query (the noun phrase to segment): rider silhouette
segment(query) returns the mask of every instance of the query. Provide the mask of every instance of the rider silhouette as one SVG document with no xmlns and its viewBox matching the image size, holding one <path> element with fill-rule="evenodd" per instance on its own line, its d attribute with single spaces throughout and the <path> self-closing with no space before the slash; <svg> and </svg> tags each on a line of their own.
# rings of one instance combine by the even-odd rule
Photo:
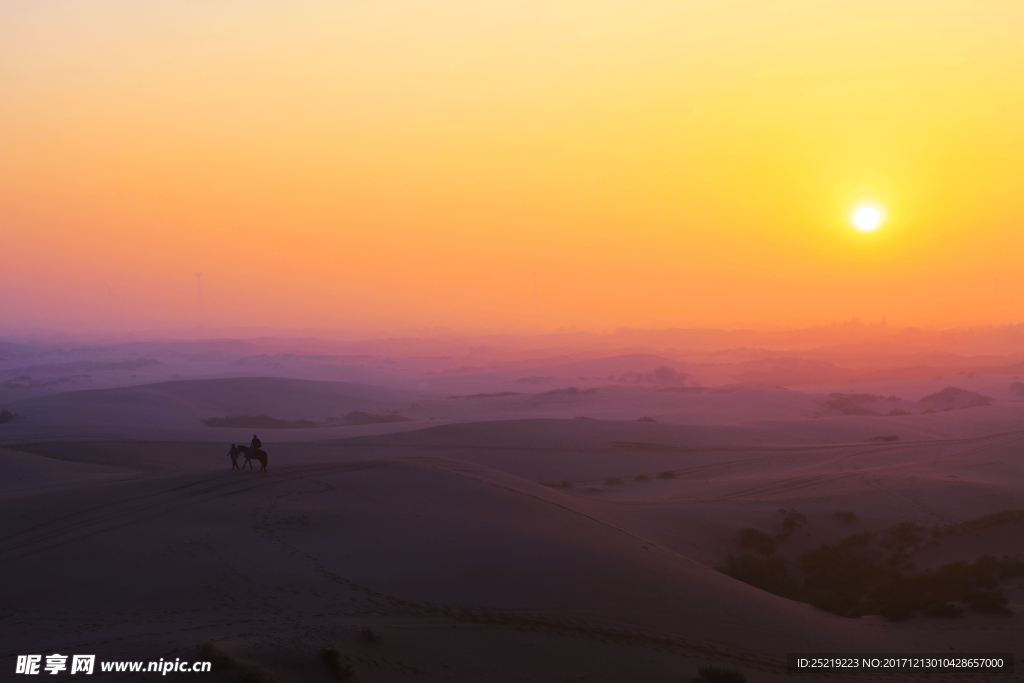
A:
<svg viewBox="0 0 1024 683">
<path fill-rule="evenodd" d="M 254 434 L 251 443 L 251 447 L 254 451 L 261 448 L 262 444 L 256 434 Z"/>
</svg>

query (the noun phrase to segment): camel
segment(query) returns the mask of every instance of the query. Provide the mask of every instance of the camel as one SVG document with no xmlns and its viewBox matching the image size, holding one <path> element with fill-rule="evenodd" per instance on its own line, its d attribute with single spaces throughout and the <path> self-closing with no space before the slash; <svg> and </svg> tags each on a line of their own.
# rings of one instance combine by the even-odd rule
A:
<svg viewBox="0 0 1024 683">
<path fill-rule="evenodd" d="M 253 449 L 244 445 L 238 445 L 237 448 L 245 458 L 246 462 L 242 466 L 243 470 L 246 464 L 252 469 L 251 461 L 254 459 L 259 461 L 262 464 L 261 471 L 267 472 L 267 467 L 268 457 L 266 452 L 261 449 Z"/>
</svg>

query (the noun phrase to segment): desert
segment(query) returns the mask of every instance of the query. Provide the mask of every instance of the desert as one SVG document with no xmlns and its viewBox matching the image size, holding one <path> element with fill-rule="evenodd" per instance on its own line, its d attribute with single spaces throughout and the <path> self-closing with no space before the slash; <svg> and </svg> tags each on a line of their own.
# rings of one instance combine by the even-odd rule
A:
<svg viewBox="0 0 1024 683">
<path fill-rule="evenodd" d="M 787 679 L 787 652 L 1012 653 L 1021 640 L 1024 595 L 1021 404 L 1011 390 L 1012 376 L 958 377 L 963 388 L 931 390 L 948 380 L 855 380 L 838 392 L 809 385 L 798 368 L 790 386 L 699 385 L 691 377 L 702 368 L 656 354 L 625 354 L 582 360 L 567 365 L 530 362 L 527 377 L 548 377 L 543 384 L 517 382 L 526 371 L 464 371 L 422 388 L 428 370 L 393 373 L 387 384 L 256 376 L 183 378 L 63 392 L 57 383 L 3 404 L 14 417 L 1 428 L 3 562 L 18 589 L 5 592 L 3 637 L 9 655 L 37 650 L 95 653 L 100 660 L 215 659 L 225 680 L 328 681 L 337 677 L 321 663 L 322 651 L 335 652 L 342 676 L 364 681 L 438 680 L 683 681 L 709 666 L 732 670 L 755 682 Z M 905 598 L 910 581 L 945 566 L 967 571 L 969 590 L 891 603 L 892 580 Z M 231 443 L 246 443 L 256 430 L 269 457 L 269 468 L 232 470 L 226 452 Z M 827 561 L 880 573 L 862 586 Z M 904 406 L 903 415 L 850 408 Z M 745 373 L 745 361 L 713 371 Z M 867 536 L 859 553 L 841 548 Z M 133 354 L 116 346 L 103 353 Z"/>
</svg>

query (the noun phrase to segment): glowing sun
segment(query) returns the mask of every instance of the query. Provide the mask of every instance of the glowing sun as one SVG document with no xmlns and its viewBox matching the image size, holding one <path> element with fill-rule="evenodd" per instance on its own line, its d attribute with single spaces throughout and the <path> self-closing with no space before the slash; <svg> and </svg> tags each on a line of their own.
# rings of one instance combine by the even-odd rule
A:
<svg viewBox="0 0 1024 683">
<path fill-rule="evenodd" d="M 869 205 L 863 205 L 856 208 L 851 215 L 851 221 L 854 227 L 863 232 L 871 232 L 879 228 L 884 221 L 885 216 L 884 211 L 881 207 Z"/>
</svg>

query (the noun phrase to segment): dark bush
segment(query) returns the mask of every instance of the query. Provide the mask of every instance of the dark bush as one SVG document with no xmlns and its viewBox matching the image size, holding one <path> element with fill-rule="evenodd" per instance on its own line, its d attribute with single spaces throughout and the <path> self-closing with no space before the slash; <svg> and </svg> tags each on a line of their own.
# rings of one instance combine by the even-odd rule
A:
<svg viewBox="0 0 1024 683">
<path fill-rule="evenodd" d="M 197 660 L 210 662 L 212 666 L 212 671 L 220 674 L 220 680 L 226 683 L 274 683 L 273 677 L 262 671 L 245 666 L 215 647 L 211 642 L 197 643 Z"/>
<path fill-rule="evenodd" d="M 740 548 L 760 553 L 766 555 L 772 554 L 776 548 L 776 540 L 772 536 L 753 528 L 748 527 L 739 529 L 736 535 L 736 543 Z"/>
<path fill-rule="evenodd" d="M 781 596 L 800 600 L 842 616 L 882 615 L 892 620 L 902 620 L 919 613 L 934 617 L 955 618 L 964 612 L 962 605 L 979 612 L 1009 615 L 1008 600 L 998 587 L 1001 580 L 1024 575 L 1024 562 L 1006 557 L 983 556 L 971 562 L 955 562 L 924 571 L 912 572 L 911 557 L 926 536 L 924 526 L 905 522 L 889 528 L 877 538 L 869 532 L 848 536 L 835 544 L 824 544 L 800 556 L 799 565 L 804 577 L 801 585 L 789 574 L 784 560 L 770 555 L 774 548 L 768 541 L 778 541 L 782 534 L 773 538 L 753 528 L 740 529 L 735 542 L 745 549 L 760 552 L 764 557 L 749 553 L 735 557 L 731 555 L 715 569 L 732 577 Z M 790 530 L 802 520 L 794 515 Z M 1001 514 L 1000 521 L 1011 516 Z"/>
<path fill-rule="evenodd" d="M 741 671 L 728 668 L 712 666 L 703 666 L 698 669 L 698 674 L 699 680 L 709 683 L 746 683 L 745 675 Z"/>
<path fill-rule="evenodd" d="M 788 510 L 780 509 L 779 512 L 783 515 L 782 530 L 776 537 L 779 541 L 787 540 L 794 532 L 798 528 L 807 524 L 807 516 L 793 509 Z"/>
<path fill-rule="evenodd" d="M 956 618 L 961 617 L 965 610 L 957 605 L 949 603 L 936 603 L 927 607 L 923 612 L 927 616 L 939 618 Z"/>
<path fill-rule="evenodd" d="M 799 586 L 787 569 L 787 565 L 784 559 L 776 557 L 762 557 L 748 553 L 737 556 L 728 555 L 724 563 L 714 567 L 718 571 L 738 580 L 771 593 L 785 597 L 796 598 L 799 593 Z"/>
<path fill-rule="evenodd" d="M 882 547 L 898 553 L 903 553 L 915 548 L 925 539 L 926 528 L 911 522 L 904 522 L 888 528 L 883 533 L 880 543 Z"/>
<path fill-rule="evenodd" d="M 338 650 L 330 647 L 323 647 L 320 652 L 321 661 L 330 674 L 336 679 L 340 681 L 345 681 L 351 679 L 354 674 L 351 664 L 343 662 L 340 654 Z"/>
<path fill-rule="evenodd" d="M 985 613 L 996 613 L 1011 616 L 1012 612 L 1007 606 L 1008 600 L 1001 592 L 990 590 L 979 590 L 970 592 L 963 596 L 963 600 L 972 610 Z"/>
</svg>

